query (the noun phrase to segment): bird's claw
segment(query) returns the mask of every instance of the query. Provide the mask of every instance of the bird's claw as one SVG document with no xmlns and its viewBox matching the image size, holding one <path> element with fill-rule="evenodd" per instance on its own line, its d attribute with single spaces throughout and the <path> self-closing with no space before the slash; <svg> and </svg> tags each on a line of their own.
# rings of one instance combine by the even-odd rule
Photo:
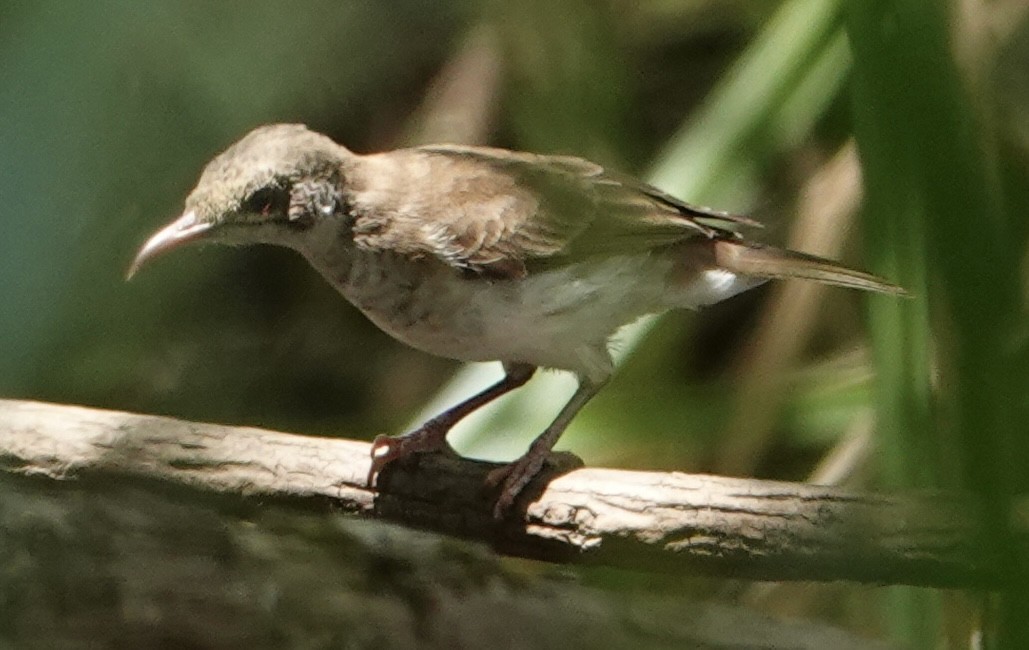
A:
<svg viewBox="0 0 1029 650">
<path fill-rule="evenodd" d="M 378 435 L 372 443 L 371 450 L 372 461 L 367 478 L 367 482 L 370 487 L 377 476 L 386 466 L 395 461 L 416 453 L 425 453 L 439 451 L 457 455 L 446 441 L 446 430 L 440 430 L 427 424 L 415 430 L 398 436 L 391 436 L 383 434 Z"/>
<path fill-rule="evenodd" d="M 492 470 L 484 480 L 488 489 L 493 490 L 499 488 L 499 493 L 495 501 L 492 514 L 495 519 L 500 520 L 504 518 L 526 487 L 548 467 L 548 473 L 563 473 L 583 466 L 583 461 L 573 454 L 565 452 L 554 453 L 547 451 L 535 451 L 531 449 L 524 456 L 511 463 Z"/>
</svg>

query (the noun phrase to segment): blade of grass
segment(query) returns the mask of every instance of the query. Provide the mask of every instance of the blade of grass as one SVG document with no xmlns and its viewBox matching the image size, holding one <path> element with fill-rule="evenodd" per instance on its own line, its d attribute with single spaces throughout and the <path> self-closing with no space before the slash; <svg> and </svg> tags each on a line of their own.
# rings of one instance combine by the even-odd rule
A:
<svg viewBox="0 0 1029 650">
<path fill-rule="evenodd" d="M 848 27 L 855 58 L 854 111 L 866 185 L 866 232 L 868 253 L 919 297 L 907 302 L 873 301 L 870 316 L 879 373 L 878 394 L 884 454 L 883 474 L 888 485 L 919 486 L 956 483 L 980 491 L 985 512 L 993 519 L 1001 541 L 1011 489 L 1014 429 L 1011 363 L 1003 348 L 1012 340 L 1012 319 L 1018 315 L 1017 259 L 1011 246 L 989 145 L 979 113 L 961 79 L 952 44 L 954 24 L 949 3 L 867 1 L 848 4 Z M 921 592 L 895 590 L 892 611 L 895 632 L 910 647 L 933 647 L 937 638 L 938 604 Z M 946 314 L 939 323 L 939 400 L 933 413 L 929 328 L 930 314 Z"/>
</svg>

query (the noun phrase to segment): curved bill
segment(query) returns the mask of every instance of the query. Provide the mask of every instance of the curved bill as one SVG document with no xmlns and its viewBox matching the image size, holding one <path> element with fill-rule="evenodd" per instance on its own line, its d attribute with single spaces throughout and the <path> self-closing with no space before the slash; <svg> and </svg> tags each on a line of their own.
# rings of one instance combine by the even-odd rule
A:
<svg viewBox="0 0 1029 650">
<path fill-rule="evenodd" d="M 139 250 L 126 275 L 126 280 L 131 279 L 141 266 L 146 262 L 164 252 L 173 249 L 198 238 L 210 229 L 212 224 L 208 222 L 197 222 L 195 211 L 188 211 L 150 237 Z"/>
</svg>

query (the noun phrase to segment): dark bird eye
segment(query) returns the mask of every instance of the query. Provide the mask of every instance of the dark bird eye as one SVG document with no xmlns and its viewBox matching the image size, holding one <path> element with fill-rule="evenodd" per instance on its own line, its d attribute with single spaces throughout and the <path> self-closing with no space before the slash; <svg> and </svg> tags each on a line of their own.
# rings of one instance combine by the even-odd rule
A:
<svg viewBox="0 0 1029 650">
<path fill-rule="evenodd" d="M 289 203 L 289 194 L 287 189 L 279 186 L 269 186 L 257 189 L 244 200 L 242 207 L 245 212 L 270 216 L 276 215 L 285 216 Z"/>
</svg>

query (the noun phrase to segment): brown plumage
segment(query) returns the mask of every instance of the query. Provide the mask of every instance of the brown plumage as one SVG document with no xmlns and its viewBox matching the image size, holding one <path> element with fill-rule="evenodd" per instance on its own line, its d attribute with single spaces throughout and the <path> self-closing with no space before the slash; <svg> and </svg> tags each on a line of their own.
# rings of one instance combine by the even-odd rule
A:
<svg viewBox="0 0 1029 650">
<path fill-rule="evenodd" d="M 370 480 L 390 462 L 411 453 L 446 448 L 446 432 L 467 413 L 528 381 L 537 367 L 565 368 L 579 376 L 580 388 L 525 455 L 490 478 L 501 487 L 493 511 L 501 517 L 542 466 L 548 452 L 575 414 L 605 384 L 613 368 L 606 342 L 618 328 L 647 313 L 710 304 L 774 278 L 796 278 L 898 295 L 904 290 L 877 277 L 818 257 L 748 242 L 738 230 L 758 224 L 744 217 L 693 206 L 639 181 L 576 157 L 536 155 L 482 147 L 431 146 L 360 156 L 298 124 L 259 127 L 213 160 L 186 201 L 185 215 L 151 237 L 138 254 L 129 275 L 154 255 L 192 240 L 234 244 L 273 243 L 297 250 L 343 295 L 385 331 L 420 350 L 457 359 L 503 361 L 506 378 L 402 437 L 376 439 Z"/>
</svg>

